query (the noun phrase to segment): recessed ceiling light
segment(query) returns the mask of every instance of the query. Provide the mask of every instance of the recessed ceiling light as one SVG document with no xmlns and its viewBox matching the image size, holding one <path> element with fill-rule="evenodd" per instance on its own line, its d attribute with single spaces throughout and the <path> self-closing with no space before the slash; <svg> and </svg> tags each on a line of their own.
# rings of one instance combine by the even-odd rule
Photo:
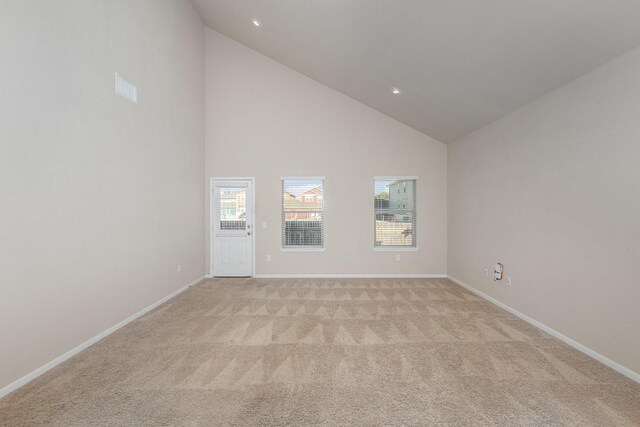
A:
<svg viewBox="0 0 640 427">
<path fill-rule="evenodd" d="M 257 19 L 253 19 L 252 21 L 253 25 L 257 27 L 261 27 L 262 23 Z"/>
<path fill-rule="evenodd" d="M 401 90 L 400 89 L 396 87 L 392 87 L 391 90 L 393 94 L 397 94 L 396 95 L 401 93 Z"/>
</svg>

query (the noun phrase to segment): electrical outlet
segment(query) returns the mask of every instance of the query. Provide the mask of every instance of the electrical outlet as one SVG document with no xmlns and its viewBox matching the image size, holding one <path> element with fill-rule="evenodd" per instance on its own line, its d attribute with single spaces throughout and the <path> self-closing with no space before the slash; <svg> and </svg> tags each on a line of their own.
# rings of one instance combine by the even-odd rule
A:
<svg viewBox="0 0 640 427">
<path fill-rule="evenodd" d="M 267 229 L 267 224 L 266 222 L 262 222 L 262 229 Z"/>
<path fill-rule="evenodd" d="M 395 254 L 395 259 L 396 261 L 400 261 L 401 257 L 398 253 L 396 256 Z"/>
<path fill-rule="evenodd" d="M 484 276 L 487 278 L 491 277 L 489 275 L 489 271 L 490 270 L 486 269 L 484 271 Z"/>
<path fill-rule="evenodd" d="M 272 256 L 270 255 L 266 255 L 266 260 L 267 262 L 271 262 L 272 258 Z"/>
<path fill-rule="evenodd" d="M 507 284 L 508 286 L 512 286 L 512 282 L 511 277 L 508 276 L 507 279 Z"/>
<path fill-rule="evenodd" d="M 180 273 L 182 272 L 182 265 L 180 264 L 178 264 L 177 268 L 177 272 Z"/>
</svg>

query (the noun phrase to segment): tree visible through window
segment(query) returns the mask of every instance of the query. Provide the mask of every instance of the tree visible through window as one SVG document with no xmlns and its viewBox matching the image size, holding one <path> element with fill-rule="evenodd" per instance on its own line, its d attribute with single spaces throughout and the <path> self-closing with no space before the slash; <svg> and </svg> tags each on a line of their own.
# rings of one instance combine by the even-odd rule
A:
<svg viewBox="0 0 640 427">
<path fill-rule="evenodd" d="M 416 179 L 394 179 L 376 178 L 374 182 L 374 247 L 416 247 Z"/>
<path fill-rule="evenodd" d="M 295 178 L 295 179 L 282 179 L 282 248 L 309 247 L 324 247 L 323 231 L 323 179 L 313 179 Z"/>
</svg>

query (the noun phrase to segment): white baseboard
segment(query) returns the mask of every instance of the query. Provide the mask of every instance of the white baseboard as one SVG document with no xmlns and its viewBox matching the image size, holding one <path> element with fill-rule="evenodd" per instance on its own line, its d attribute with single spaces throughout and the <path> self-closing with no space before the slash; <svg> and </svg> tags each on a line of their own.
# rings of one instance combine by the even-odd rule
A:
<svg viewBox="0 0 640 427">
<path fill-rule="evenodd" d="M 547 333 L 576 349 L 616 371 L 636 382 L 640 384 L 640 374 L 620 364 L 568 337 L 538 321 L 522 313 L 490 296 L 459 280 L 451 276 L 447 276 L 449 280 L 457 284 L 499 307 Z"/>
<path fill-rule="evenodd" d="M 447 274 L 256 274 L 253 278 L 447 278 Z"/>
<path fill-rule="evenodd" d="M 206 278 L 204 276 L 184 286 L 156 302 L 148 306 L 122 321 L 102 332 L 42 366 L 15 381 L 0 389 L 0 398 L 19 388 L 50 370 L 85 349 L 135 320 L 194 285 Z"/>
</svg>

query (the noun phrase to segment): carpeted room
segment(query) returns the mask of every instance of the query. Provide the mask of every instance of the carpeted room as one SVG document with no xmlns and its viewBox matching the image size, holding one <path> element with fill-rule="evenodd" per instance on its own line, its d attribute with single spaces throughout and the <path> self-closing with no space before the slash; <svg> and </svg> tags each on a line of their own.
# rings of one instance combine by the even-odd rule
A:
<svg viewBox="0 0 640 427">
<path fill-rule="evenodd" d="M 1 19 L 3 72 L 1 187 L 4 204 L 0 225 L 3 266 L 0 319 L 0 425 L 640 425 L 637 254 L 638 181 L 637 108 L 640 33 L 635 24 L 640 11 L 633 1 L 550 2 L 534 4 L 408 2 L 393 7 L 379 3 L 176 1 L 7 2 Z M 222 237 L 238 238 L 239 223 L 248 261 L 240 278 L 220 278 Z M 137 103 L 113 93 L 115 72 L 137 87 Z M 393 207 L 396 184 L 404 207 Z M 496 263 L 502 264 L 502 277 L 494 281 Z"/>
<path fill-rule="evenodd" d="M 350 279 L 209 279 L 188 290 L 0 401 L 3 424 L 116 425 L 555 425 L 634 425 L 639 394 L 637 384 L 545 333 L 445 279 Z"/>
</svg>

